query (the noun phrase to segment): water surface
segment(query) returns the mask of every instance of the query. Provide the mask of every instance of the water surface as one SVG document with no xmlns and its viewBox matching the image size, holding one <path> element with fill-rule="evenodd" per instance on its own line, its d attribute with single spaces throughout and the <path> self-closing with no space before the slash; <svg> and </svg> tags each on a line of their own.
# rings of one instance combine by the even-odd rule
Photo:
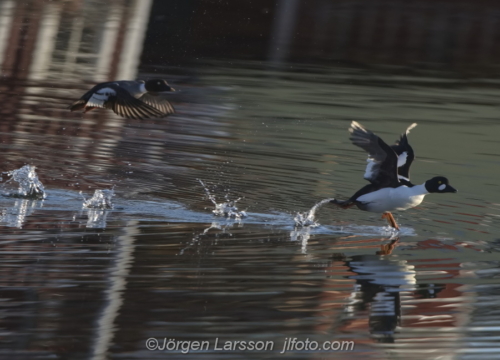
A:
<svg viewBox="0 0 500 360">
<path fill-rule="evenodd" d="M 71 113 L 65 108 L 96 82 L 84 73 L 60 80 L 50 76 L 5 77 L 0 85 L 0 152 L 2 171 L 11 171 L 26 164 L 35 165 L 48 197 L 40 201 L 2 196 L 0 284 L 2 329 L 0 352 L 6 358 L 130 359 L 179 358 L 295 358 L 300 359 L 339 358 L 492 359 L 498 357 L 500 287 L 498 283 L 500 209 L 498 139 L 500 132 L 497 83 L 480 79 L 466 81 L 438 75 L 405 76 L 359 69 L 302 66 L 271 70 L 261 63 L 208 61 L 201 66 L 172 71 L 162 67 L 143 69 L 137 76 L 165 76 L 179 92 L 171 99 L 178 112 L 166 119 L 130 120 L 121 118 L 108 111 L 94 111 L 87 114 Z M 412 180 L 418 184 L 436 175 L 447 175 L 458 194 L 429 195 L 421 206 L 395 215 L 403 230 L 397 237 L 377 214 L 322 206 L 317 212 L 318 228 L 294 229 L 294 217 L 326 197 L 347 198 L 362 186 L 366 155 L 349 142 L 347 128 L 354 119 L 392 143 L 413 122 L 419 123 L 409 136 L 417 157 L 412 167 Z M 296 351 L 279 354 L 286 338 L 319 341 L 354 341 L 354 352 Z M 146 350 L 147 338 L 209 341 L 210 349 L 188 353 Z M 249 215 L 241 220 L 216 217 L 199 178 L 219 202 L 241 198 L 236 206 Z M 274 351 L 215 351 L 215 340 L 274 341 Z M 113 210 L 84 208 L 80 190 L 87 199 L 98 189 L 114 189 Z"/>
</svg>

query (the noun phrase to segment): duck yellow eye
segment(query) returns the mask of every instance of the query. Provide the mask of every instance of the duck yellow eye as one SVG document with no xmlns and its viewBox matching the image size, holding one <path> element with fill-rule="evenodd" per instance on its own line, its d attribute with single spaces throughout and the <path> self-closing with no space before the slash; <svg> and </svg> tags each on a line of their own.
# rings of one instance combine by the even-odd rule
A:
<svg viewBox="0 0 500 360">
<path fill-rule="evenodd" d="M 442 184 L 442 181 L 438 181 L 438 184 Z"/>
</svg>

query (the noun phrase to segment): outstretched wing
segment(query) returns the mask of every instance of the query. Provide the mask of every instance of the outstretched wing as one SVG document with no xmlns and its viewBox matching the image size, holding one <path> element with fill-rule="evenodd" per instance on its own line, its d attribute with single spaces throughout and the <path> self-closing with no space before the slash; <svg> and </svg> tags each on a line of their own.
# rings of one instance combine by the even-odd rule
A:
<svg viewBox="0 0 500 360">
<path fill-rule="evenodd" d="M 165 115 L 162 116 L 166 116 L 175 113 L 175 111 L 173 107 L 170 102 L 160 95 L 155 96 L 146 93 L 138 99 L 154 108 L 160 111 Z"/>
<path fill-rule="evenodd" d="M 402 134 L 400 138 L 396 143 L 396 144 L 391 146 L 398 156 L 398 178 L 403 180 L 410 181 L 410 167 L 415 157 L 414 152 L 408 141 L 408 137 L 407 136 L 412 129 L 417 126 L 417 123 L 414 123 L 408 127 L 406 131 Z"/>
<path fill-rule="evenodd" d="M 93 95 L 98 92 L 102 89 L 108 87 L 113 82 L 105 82 L 107 83 L 102 83 L 95 86 L 91 89 L 88 91 L 77 100 L 71 104 L 68 108 L 71 111 L 80 110 L 84 109 L 88 101 L 92 99 Z M 101 106 L 96 106 L 99 107 L 103 107 L 101 103 Z"/>
<path fill-rule="evenodd" d="M 117 114 L 124 117 L 136 119 L 149 118 L 156 118 L 163 117 L 166 115 L 161 111 L 132 96 L 128 91 L 117 85 L 111 85 L 106 88 L 99 91 L 103 92 L 108 89 L 113 90 L 106 93 L 108 99 L 104 102 L 104 106 L 112 110 Z"/>
<path fill-rule="evenodd" d="M 385 142 L 372 132 L 367 130 L 354 120 L 349 129 L 351 135 L 350 139 L 353 144 L 358 146 L 365 150 L 368 154 L 368 163 L 364 177 L 367 180 L 374 184 L 382 187 L 395 186 L 399 183 L 397 172 L 397 164 L 398 158 L 395 152 Z"/>
</svg>

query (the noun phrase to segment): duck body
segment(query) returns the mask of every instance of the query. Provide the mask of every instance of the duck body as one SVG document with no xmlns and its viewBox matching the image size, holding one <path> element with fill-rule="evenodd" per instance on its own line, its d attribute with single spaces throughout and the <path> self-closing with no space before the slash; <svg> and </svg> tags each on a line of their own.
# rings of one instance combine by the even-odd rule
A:
<svg viewBox="0 0 500 360">
<path fill-rule="evenodd" d="M 86 98 L 88 107 L 93 106 L 100 107 L 104 107 L 105 102 L 109 100 L 109 97 L 117 95 L 116 86 L 118 86 L 126 91 L 135 98 L 138 99 L 148 91 L 145 88 L 145 83 L 141 81 L 117 81 L 113 82 L 107 82 L 101 83 L 95 86 L 81 98 Z"/>
<path fill-rule="evenodd" d="M 85 113 L 96 108 L 105 108 L 110 109 L 120 116 L 138 119 L 164 117 L 175 112 L 170 102 L 163 98 L 161 95 L 175 90 L 169 86 L 165 80 L 161 79 L 154 79 L 146 81 L 118 81 L 106 82 L 98 84 L 91 89 L 69 107 L 70 111 L 81 110 Z"/>
<path fill-rule="evenodd" d="M 407 134 L 416 124 L 410 126 L 395 145 L 389 146 L 380 138 L 372 132 L 367 130 L 358 123 L 353 121 L 349 130 L 351 134 L 351 141 L 356 145 L 364 149 L 368 154 L 368 163 L 364 176 L 370 183 L 359 190 L 349 199 L 344 201 L 332 200 L 331 202 L 343 208 L 355 206 L 362 210 L 377 213 L 384 213 L 383 217 L 389 220 L 390 225 L 397 229 L 399 229 L 390 211 L 406 210 L 417 206 L 422 203 L 425 196 L 430 193 L 439 193 L 458 192 L 448 182 L 447 178 L 438 176 L 428 180 L 420 185 L 411 184 L 409 173 L 410 166 L 414 159 L 414 152 L 408 142 Z"/>
<path fill-rule="evenodd" d="M 372 186 L 368 185 L 360 190 L 369 190 L 362 195 L 354 195 L 353 200 L 356 206 L 360 209 L 366 211 L 378 213 L 383 213 L 398 210 L 406 210 L 418 206 L 423 200 L 428 193 L 424 185 L 409 186 L 403 185 L 397 187 L 383 188 L 373 191 L 371 190 Z"/>
</svg>

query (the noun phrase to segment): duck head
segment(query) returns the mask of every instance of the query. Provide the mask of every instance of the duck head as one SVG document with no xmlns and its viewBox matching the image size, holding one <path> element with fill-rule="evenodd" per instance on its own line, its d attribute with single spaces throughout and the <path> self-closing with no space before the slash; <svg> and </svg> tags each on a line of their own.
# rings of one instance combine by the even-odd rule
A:
<svg viewBox="0 0 500 360">
<path fill-rule="evenodd" d="M 176 90 L 171 87 L 170 87 L 166 80 L 162 79 L 154 79 L 150 80 L 145 81 L 145 89 L 149 92 L 167 92 L 174 91 Z"/>
<path fill-rule="evenodd" d="M 430 193 L 457 193 L 457 190 L 451 186 L 450 186 L 447 178 L 440 176 L 438 176 L 426 181 L 425 186 L 426 190 Z"/>
</svg>

